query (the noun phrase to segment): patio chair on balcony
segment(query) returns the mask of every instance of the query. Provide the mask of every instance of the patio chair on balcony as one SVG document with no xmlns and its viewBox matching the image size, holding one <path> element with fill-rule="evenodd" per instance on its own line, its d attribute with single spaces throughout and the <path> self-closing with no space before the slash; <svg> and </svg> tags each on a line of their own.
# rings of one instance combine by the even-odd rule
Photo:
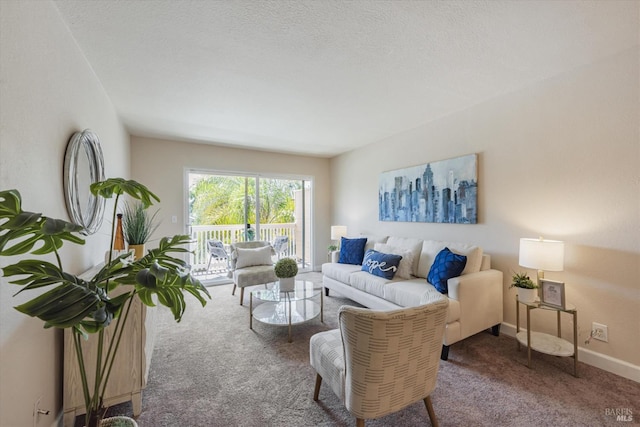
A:
<svg viewBox="0 0 640 427">
<path fill-rule="evenodd" d="M 229 268 L 229 258 L 222 241 L 213 239 L 207 240 L 207 250 L 210 255 L 207 270 L 208 272 L 213 261 L 224 261 L 226 264 L 226 270 L 230 269 Z"/>
<path fill-rule="evenodd" d="M 280 259 L 282 255 L 288 251 L 289 236 L 277 236 L 274 241 L 272 245 L 277 255 L 278 259 Z"/>
</svg>

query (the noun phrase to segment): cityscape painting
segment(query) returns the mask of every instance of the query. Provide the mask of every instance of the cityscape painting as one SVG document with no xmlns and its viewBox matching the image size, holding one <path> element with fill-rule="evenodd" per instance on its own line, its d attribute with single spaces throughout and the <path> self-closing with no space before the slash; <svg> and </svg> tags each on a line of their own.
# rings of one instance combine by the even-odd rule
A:
<svg viewBox="0 0 640 427">
<path fill-rule="evenodd" d="M 380 173 L 379 186 L 379 221 L 477 224 L 477 153 L 450 159 L 397 170 Z"/>
</svg>

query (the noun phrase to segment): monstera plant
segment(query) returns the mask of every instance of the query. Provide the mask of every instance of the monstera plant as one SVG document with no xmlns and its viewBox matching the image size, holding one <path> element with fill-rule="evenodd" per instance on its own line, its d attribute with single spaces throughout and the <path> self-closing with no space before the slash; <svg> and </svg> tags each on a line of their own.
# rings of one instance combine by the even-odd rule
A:
<svg viewBox="0 0 640 427">
<path fill-rule="evenodd" d="M 21 194 L 16 190 L 0 191 L 0 257 L 30 254 L 38 257 L 22 259 L 2 269 L 4 276 L 11 278 L 11 283 L 22 287 L 17 293 L 36 290 L 41 291 L 34 298 L 15 307 L 20 312 L 43 320 L 45 328 L 71 329 L 81 378 L 86 410 L 86 427 L 98 427 L 106 411 L 102 401 L 135 296 L 148 306 L 154 306 L 154 295 L 158 302 L 170 309 L 176 321 L 180 321 L 185 310 L 185 293 L 191 294 L 204 306 L 210 295 L 200 281 L 190 275 L 188 264 L 173 255 L 188 252 L 183 246 L 189 241 L 189 236 L 179 235 L 161 239 L 157 248 L 149 250 L 146 255 L 135 261 L 130 261 L 127 254 L 111 259 L 90 279 L 85 280 L 64 270 L 59 251 L 64 243 L 83 245 L 85 241 L 80 236 L 81 227 L 66 221 L 23 210 Z M 116 223 L 115 218 L 120 197 L 126 195 L 148 207 L 160 199 L 145 186 L 135 181 L 114 178 L 91 184 L 91 192 L 98 197 L 109 198 L 115 196 L 112 225 Z M 82 348 L 87 339 L 97 339 L 96 360 L 85 360 Z M 105 340 L 105 328 L 113 323 L 113 340 Z M 53 263 L 39 257 L 51 254 L 55 257 Z M 97 367 L 90 378 L 93 367 Z"/>
</svg>

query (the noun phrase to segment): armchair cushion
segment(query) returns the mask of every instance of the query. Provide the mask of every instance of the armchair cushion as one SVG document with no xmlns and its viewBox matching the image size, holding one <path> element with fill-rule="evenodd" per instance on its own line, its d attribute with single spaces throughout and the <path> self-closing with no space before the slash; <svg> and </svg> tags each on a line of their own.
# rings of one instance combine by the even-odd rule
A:
<svg viewBox="0 0 640 427">
<path fill-rule="evenodd" d="M 331 330 L 317 333 L 310 338 L 310 363 L 322 377 L 325 382 L 342 401 L 344 400 L 345 380 L 345 371 L 342 338 L 339 328 Z"/>
<path fill-rule="evenodd" d="M 265 247 L 247 249 L 245 248 L 236 248 L 236 263 L 235 265 L 236 269 L 240 269 L 253 266 L 264 265 L 273 265 L 272 257 L 272 250 L 271 246 L 263 246 Z"/>
<path fill-rule="evenodd" d="M 273 266 L 269 265 L 261 265 L 257 266 L 254 266 L 238 269 L 232 272 L 232 277 L 235 285 L 241 288 L 250 286 L 275 282 L 277 279 Z"/>
</svg>

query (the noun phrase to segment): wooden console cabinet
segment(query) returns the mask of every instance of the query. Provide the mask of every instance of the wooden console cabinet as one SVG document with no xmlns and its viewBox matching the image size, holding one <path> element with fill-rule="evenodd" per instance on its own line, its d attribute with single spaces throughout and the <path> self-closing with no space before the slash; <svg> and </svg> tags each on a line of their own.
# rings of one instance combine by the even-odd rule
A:
<svg viewBox="0 0 640 427">
<path fill-rule="evenodd" d="M 127 323 L 105 394 L 105 405 L 109 406 L 129 401 L 132 402 L 134 416 L 140 415 L 142 408 L 142 391 L 146 385 L 154 345 L 155 331 L 154 323 L 156 315 L 156 308 L 145 306 L 137 297 L 133 302 Z M 85 414 L 85 405 L 82 390 L 82 385 L 76 358 L 71 330 L 65 328 L 64 335 L 64 372 L 63 389 L 64 427 L 73 427 L 77 415 Z M 93 372 L 95 366 L 95 356 L 97 344 L 97 334 L 93 334 L 83 343 L 85 363 L 89 371 Z M 92 277 L 101 268 L 101 264 L 80 275 L 85 279 Z M 105 347 L 113 335 L 115 321 L 106 330 L 105 336 L 106 340 Z M 88 374 L 91 388 L 93 373 Z"/>
</svg>

